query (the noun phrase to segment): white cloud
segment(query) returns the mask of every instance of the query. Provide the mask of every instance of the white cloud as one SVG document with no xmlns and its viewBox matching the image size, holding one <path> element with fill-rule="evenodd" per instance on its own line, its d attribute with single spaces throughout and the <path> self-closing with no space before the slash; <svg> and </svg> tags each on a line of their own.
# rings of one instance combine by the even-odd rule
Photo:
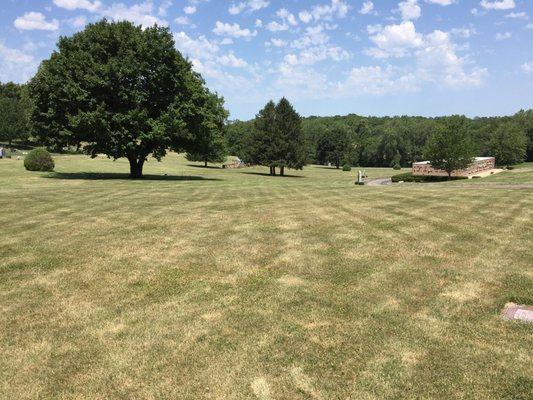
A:
<svg viewBox="0 0 533 400">
<path fill-rule="evenodd" d="M 529 30 L 533 29 L 533 23 L 529 23 L 526 25 L 526 29 L 531 29 Z"/>
<path fill-rule="evenodd" d="M 197 10 L 196 6 L 185 6 L 183 10 L 186 14 L 190 15 L 196 13 Z"/>
<path fill-rule="evenodd" d="M 213 30 L 213 33 L 220 36 L 225 36 L 237 38 L 250 38 L 257 35 L 257 31 L 253 31 L 253 32 L 248 29 L 241 28 L 239 24 L 235 23 L 233 24 L 217 21 Z"/>
<path fill-rule="evenodd" d="M 221 43 L 219 44 L 224 45 L 229 45 L 234 44 L 234 43 L 233 39 L 229 38 L 225 38 L 219 42 Z"/>
<path fill-rule="evenodd" d="M 217 58 L 217 62 L 224 66 L 227 66 L 235 68 L 244 68 L 248 67 L 248 63 L 244 60 L 235 56 L 233 52 L 231 52 L 226 55 L 223 55 Z"/>
<path fill-rule="evenodd" d="M 443 6 L 447 6 L 455 3 L 457 1 L 455 0 L 424 0 L 428 3 L 433 4 L 437 4 Z"/>
<path fill-rule="evenodd" d="M 481 16 L 486 14 L 486 12 L 480 11 L 476 8 L 472 8 L 474 9 L 471 9 L 470 13 L 475 16 Z"/>
<path fill-rule="evenodd" d="M 397 92 L 412 92 L 420 89 L 418 79 L 411 73 L 403 73 L 400 69 L 389 66 L 383 68 L 380 66 L 373 66 L 354 68 L 349 72 L 348 77 L 344 82 L 337 84 L 337 94 L 341 96 L 343 95 L 364 94 L 380 95 Z"/>
<path fill-rule="evenodd" d="M 336 18 L 345 18 L 350 8 L 346 2 L 342 0 L 331 0 L 331 3 L 322 5 L 317 5 L 313 7 L 309 10 L 305 10 L 299 13 L 299 17 L 302 22 L 308 23 L 312 20 L 317 21 L 321 20 L 325 20 L 330 21 Z"/>
<path fill-rule="evenodd" d="M 261 79 L 260 75 L 255 73 L 255 69 L 243 59 L 238 57 L 232 52 L 225 54 L 221 54 L 221 49 L 215 41 L 211 41 L 204 36 L 201 36 L 195 39 L 189 36 L 184 32 L 174 33 L 174 37 L 176 44 L 176 48 L 191 60 L 194 70 L 201 74 L 205 78 L 210 80 L 210 86 L 217 90 L 224 89 L 225 93 L 237 92 L 240 96 L 246 93 L 248 99 L 251 94 L 258 86 Z M 225 68 L 238 68 L 240 73 L 234 74 L 225 70 Z"/>
<path fill-rule="evenodd" d="M 402 16 L 402 19 L 405 21 L 418 19 L 421 15 L 421 9 L 418 4 L 418 0 L 406 0 L 398 3 L 398 8 Z"/>
<path fill-rule="evenodd" d="M 288 42 L 284 40 L 276 38 L 272 38 L 269 43 L 271 43 L 274 47 L 278 47 L 279 48 L 287 46 Z"/>
<path fill-rule="evenodd" d="M 33 56 L 25 53 L 20 50 L 7 47 L 0 41 L 0 81 L 8 81 L 25 82 L 33 76 L 37 67 L 38 63 Z"/>
<path fill-rule="evenodd" d="M 524 12 L 519 12 L 517 13 L 513 12 L 506 15 L 505 14 L 505 18 L 522 19 L 526 20 L 529 18 L 527 14 Z"/>
<path fill-rule="evenodd" d="M 276 32 L 285 31 L 289 29 L 289 25 L 284 22 L 281 22 L 273 21 L 269 23 L 266 26 L 267 29 L 272 32 Z"/>
<path fill-rule="evenodd" d="M 458 56 L 456 52 L 457 48 L 451 41 L 450 34 L 439 30 L 436 30 L 424 37 L 424 43 L 421 48 L 417 50 L 415 54 L 418 68 L 416 74 L 420 79 L 430 82 L 442 83 L 447 86 L 459 88 L 470 86 L 481 86 L 489 72 L 484 68 L 474 67 L 467 71 L 467 60 Z"/>
<path fill-rule="evenodd" d="M 188 17 L 186 16 L 180 16 L 174 19 L 175 23 L 179 25 L 191 25 L 192 23 Z"/>
<path fill-rule="evenodd" d="M 515 1 L 513 0 L 499 0 L 493 1 L 485 0 L 481 0 L 480 3 L 481 7 L 482 7 L 487 10 L 505 10 L 512 9 L 516 7 Z"/>
<path fill-rule="evenodd" d="M 190 37 L 184 32 L 180 32 L 178 33 L 174 33 L 174 39 L 176 43 L 176 48 L 186 56 L 193 58 L 201 59 L 212 55 L 217 53 L 220 49 L 218 45 L 214 42 L 209 41 L 205 36 L 200 36 L 197 40 Z"/>
<path fill-rule="evenodd" d="M 522 71 L 527 74 L 529 74 L 533 73 L 533 62 L 526 62 L 521 65 L 521 67 Z"/>
<path fill-rule="evenodd" d="M 510 39 L 512 36 L 513 35 L 509 32 L 499 32 L 495 35 L 495 39 L 499 41 L 504 41 L 502 40 Z"/>
<path fill-rule="evenodd" d="M 292 26 L 294 26 L 298 25 L 298 23 L 294 15 L 284 8 L 281 9 L 275 14 L 285 22 Z"/>
<path fill-rule="evenodd" d="M 246 4 L 244 3 L 241 3 L 237 4 L 233 4 L 229 7 L 228 12 L 232 15 L 236 15 L 241 13 L 245 8 Z"/>
<path fill-rule="evenodd" d="M 290 27 L 298 25 L 298 22 L 295 16 L 286 9 L 282 8 L 276 12 L 276 16 L 281 19 L 281 22 L 276 21 L 272 21 L 265 26 L 269 31 L 274 32 L 286 31 L 290 29 Z"/>
<path fill-rule="evenodd" d="M 298 15 L 300 20 L 305 23 L 309 23 L 313 18 L 312 14 L 307 11 L 300 11 Z"/>
<path fill-rule="evenodd" d="M 329 36 L 324 32 L 324 28 L 321 24 L 316 26 L 311 26 L 306 28 L 303 35 L 297 39 L 292 42 L 291 47 L 301 49 L 308 47 L 314 46 L 325 45 L 329 42 Z"/>
<path fill-rule="evenodd" d="M 79 17 L 75 17 L 68 20 L 67 21 L 72 27 L 77 29 L 82 28 L 86 25 L 87 25 L 87 18 L 84 16 L 77 16 Z"/>
<path fill-rule="evenodd" d="M 158 9 L 158 15 L 161 16 L 166 16 L 167 14 L 168 9 L 172 6 L 172 0 L 164 0 L 160 5 Z"/>
<path fill-rule="evenodd" d="M 257 28 L 261 28 L 263 25 L 263 23 L 261 19 L 256 19 L 254 25 Z"/>
<path fill-rule="evenodd" d="M 378 47 L 365 50 L 366 54 L 379 58 L 398 57 L 403 57 L 407 55 L 411 49 L 420 47 L 423 43 L 423 38 L 421 34 L 417 33 L 413 22 L 409 21 L 405 21 L 399 24 L 389 25 L 384 27 L 378 26 L 368 26 L 367 29 L 371 35 L 370 39 Z"/>
<path fill-rule="evenodd" d="M 96 0 L 90 1 L 92 0 L 53 0 L 53 3 L 58 7 L 63 8 L 69 10 L 83 9 L 92 12 L 96 12 L 102 5 L 101 1 Z"/>
<path fill-rule="evenodd" d="M 21 30 L 38 30 L 55 31 L 59 29 L 59 23 L 55 18 L 51 21 L 47 21 L 45 17 L 42 13 L 38 12 L 27 12 L 21 17 L 16 18 L 14 22 L 15 27 Z"/>
<path fill-rule="evenodd" d="M 364 15 L 367 14 L 374 12 L 374 5 L 372 1 L 365 1 L 362 5 L 360 10 L 359 13 Z"/>
<path fill-rule="evenodd" d="M 237 3 L 231 4 L 228 10 L 229 14 L 236 15 L 241 13 L 244 11 L 252 12 L 260 10 L 269 6 L 270 2 L 263 0 L 248 0 Z"/>
<path fill-rule="evenodd" d="M 168 22 L 163 19 L 157 17 L 156 15 L 165 16 L 172 4 L 172 0 L 163 0 L 158 9 L 154 5 L 152 0 L 146 0 L 140 3 L 129 6 L 121 2 L 106 6 L 99 0 L 54 0 L 54 4 L 58 6 L 69 10 L 82 9 L 89 11 L 96 14 L 102 18 L 107 18 L 116 21 L 121 21 L 126 20 L 145 27 L 152 26 L 155 24 L 162 26 L 167 26 Z M 191 11 L 194 7 L 185 7 L 185 11 Z M 177 19 L 183 23 L 187 22 L 186 19 Z"/>
<path fill-rule="evenodd" d="M 486 69 L 472 66 L 468 59 L 459 56 L 456 52 L 465 50 L 467 46 L 459 46 L 453 43 L 451 39 L 452 34 L 463 37 L 468 37 L 474 32 L 470 29 L 454 29 L 450 33 L 436 30 L 426 35 L 416 32 L 414 24 L 410 21 L 405 21 L 400 24 L 385 26 L 368 26 L 367 30 L 370 35 L 370 40 L 374 42 L 376 47 L 365 50 L 365 53 L 376 58 L 405 57 L 412 56 L 416 64 L 416 68 L 408 73 L 416 77 L 418 84 L 431 82 L 451 87 L 470 86 L 480 86 L 483 82 L 488 73 Z M 391 70 L 385 77 L 386 82 L 390 81 Z"/>
<path fill-rule="evenodd" d="M 115 21 L 119 21 L 126 20 L 145 27 L 152 26 L 156 24 L 162 26 L 166 26 L 168 25 L 167 21 L 161 19 L 155 16 L 155 7 L 151 1 L 145 1 L 145 2 L 129 6 L 122 3 L 115 3 L 108 7 L 98 10 L 98 14 L 102 17 L 106 17 Z"/>
</svg>

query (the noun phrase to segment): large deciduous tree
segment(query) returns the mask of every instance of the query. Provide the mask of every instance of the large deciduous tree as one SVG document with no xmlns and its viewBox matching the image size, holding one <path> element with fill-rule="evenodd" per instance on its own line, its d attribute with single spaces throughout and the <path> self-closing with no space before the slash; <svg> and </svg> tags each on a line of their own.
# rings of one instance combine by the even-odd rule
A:
<svg viewBox="0 0 533 400">
<path fill-rule="evenodd" d="M 466 118 L 459 116 L 455 116 L 449 118 L 443 126 L 438 128 L 428 141 L 426 149 L 426 156 L 434 168 L 446 171 L 450 178 L 453 171 L 465 168 L 472 163 L 475 155 L 475 149 L 469 136 Z"/>
<path fill-rule="evenodd" d="M 492 135 L 490 142 L 490 154 L 496 158 L 496 163 L 499 165 L 511 165 L 524 162 L 527 150 L 527 137 L 524 131 L 522 130 L 516 125 L 512 123 L 505 123 L 507 124 L 500 125 Z"/>
<path fill-rule="evenodd" d="M 276 168 L 280 167 L 280 175 L 284 176 L 285 168 L 296 169 L 301 169 L 306 165 L 307 151 L 306 140 L 303 132 L 301 119 L 287 99 L 282 98 L 277 105 L 271 101 L 258 113 L 254 122 L 254 130 L 248 141 L 248 150 L 250 162 L 260 165 L 269 166 L 271 175 L 276 175 Z"/>
<path fill-rule="evenodd" d="M 318 159 L 333 164 L 338 170 L 342 164 L 349 164 L 351 165 L 356 157 L 354 154 L 355 141 L 354 136 L 349 127 L 339 124 L 334 124 L 330 129 L 326 129 L 323 134 L 319 139 L 317 146 Z"/>
<path fill-rule="evenodd" d="M 185 157 L 190 161 L 203 161 L 206 168 L 208 163 L 220 163 L 225 161 L 228 153 L 226 140 L 224 136 L 225 122 L 227 118 L 227 113 L 223 107 L 223 100 L 214 94 L 209 95 L 204 111 L 208 115 L 203 115 L 200 119 L 196 130 L 197 134 L 188 147 L 188 151 Z"/>
<path fill-rule="evenodd" d="M 11 148 L 13 140 L 27 139 L 29 128 L 28 123 L 30 108 L 30 103 L 28 94 L 25 85 L 18 85 L 10 82 L 5 84 L 0 84 L 0 140 L 6 140 Z"/>
<path fill-rule="evenodd" d="M 201 76 L 193 71 L 190 63 L 176 50 L 172 35 L 168 28 L 155 26 L 144 29 L 129 22 L 110 22 L 104 20 L 87 26 L 85 30 L 70 37 L 63 37 L 59 40 L 58 47 L 49 60 L 44 61 L 30 84 L 30 92 L 35 105 L 32 115 L 35 136 L 48 146 L 60 147 L 82 144 L 85 151 L 94 158 L 99 152 L 115 159 L 126 157 L 130 164 L 130 175 L 133 179 L 142 177 L 143 165 L 150 155 L 159 160 L 166 155 L 167 150 L 196 152 L 202 141 L 210 140 L 213 131 L 222 130 L 227 116 L 220 99 L 206 88 Z"/>
</svg>

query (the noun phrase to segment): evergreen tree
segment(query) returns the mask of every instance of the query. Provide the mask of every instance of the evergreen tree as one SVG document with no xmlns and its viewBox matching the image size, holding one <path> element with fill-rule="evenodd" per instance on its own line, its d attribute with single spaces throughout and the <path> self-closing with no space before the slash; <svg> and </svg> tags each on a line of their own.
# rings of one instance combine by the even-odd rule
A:
<svg viewBox="0 0 533 400">
<path fill-rule="evenodd" d="M 286 98 L 282 98 L 276 107 L 276 131 L 275 129 L 276 139 L 273 143 L 276 147 L 274 153 L 276 154 L 274 162 L 280 169 L 280 175 L 284 176 L 285 167 L 292 169 L 302 169 L 306 163 L 307 153 L 307 148 L 305 138 L 303 131 L 301 118 L 290 103 Z"/>
<path fill-rule="evenodd" d="M 466 118 L 459 116 L 455 116 L 449 118 L 443 127 L 439 128 L 429 140 L 426 149 L 426 155 L 432 166 L 434 168 L 446 171 L 450 178 L 453 171 L 466 168 L 474 161 L 475 149 L 469 136 L 467 127 Z"/>
<path fill-rule="evenodd" d="M 251 164 L 269 166 L 271 176 L 276 174 L 275 168 L 276 166 L 275 162 L 278 137 L 276 126 L 276 106 L 274 102 L 270 101 L 265 106 L 256 116 L 254 123 L 254 128 L 249 140 L 248 149 Z"/>
<path fill-rule="evenodd" d="M 285 168 L 302 169 L 305 164 L 307 156 L 307 148 L 300 117 L 289 102 L 283 97 L 277 105 L 272 101 L 268 102 L 266 106 L 258 113 L 254 122 L 254 130 L 250 138 L 248 145 L 248 151 L 251 163 L 270 167 L 270 175 L 276 175 L 276 168 L 280 167 L 280 175 L 284 176 Z"/>
<path fill-rule="evenodd" d="M 496 131 L 492 135 L 490 142 L 490 154 L 496 158 L 497 165 L 512 165 L 521 163 L 526 159 L 527 145 L 527 135 L 518 126 L 512 123 L 507 123 L 498 127 Z"/>
</svg>

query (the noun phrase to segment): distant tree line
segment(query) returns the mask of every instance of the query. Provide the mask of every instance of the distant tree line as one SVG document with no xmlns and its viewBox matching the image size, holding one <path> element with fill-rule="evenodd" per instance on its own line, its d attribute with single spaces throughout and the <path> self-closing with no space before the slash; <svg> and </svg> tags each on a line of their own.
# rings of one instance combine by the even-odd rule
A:
<svg viewBox="0 0 533 400">
<path fill-rule="evenodd" d="M 323 117 L 309 117 L 302 120 L 302 128 L 307 148 L 306 153 L 308 163 L 330 164 L 338 168 L 343 165 L 377 167 L 409 166 L 414 162 L 427 159 L 431 150 L 431 138 L 443 131 L 454 131 L 460 127 L 459 136 L 467 141 L 476 156 L 495 156 L 499 165 L 510 165 L 526 161 L 533 161 L 533 110 L 521 111 L 512 116 L 502 117 L 487 117 L 470 119 L 463 116 L 456 116 L 432 118 L 403 116 L 399 117 L 365 117 L 352 114 L 345 116 Z M 229 153 L 246 160 L 253 160 L 251 149 L 248 145 L 250 136 L 254 134 L 256 121 L 231 121 L 226 130 Z"/>
<path fill-rule="evenodd" d="M 11 146 L 13 141 L 20 141 L 27 140 L 29 136 L 30 126 L 30 119 L 31 103 L 26 85 L 21 85 L 10 82 L 3 84 L 0 81 L 0 140 L 6 142 Z"/>
<path fill-rule="evenodd" d="M 191 63 L 176 50 L 172 34 L 168 28 L 156 26 L 144 29 L 129 22 L 112 22 L 102 20 L 69 37 L 60 37 L 58 46 L 49 59 L 42 62 L 37 73 L 27 85 L 0 84 L 0 140 L 9 144 L 30 139 L 35 143 L 56 151 L 72 146 L 93 157 L 102 153 L 114 159 L 127 158 L 130 164 L 130 177 L 142 177 L 144 163 L 150 155 L 160 161 L 169 150 L 185 153 L 190 161 L 221 163 L 228 154 L 237 156 L 248 163 L 269 167 L 271 175 L 285 175 L 285 168 L 300 169 L 308 163 L 329 164 L 334 166 L 405 167 L 424 159 L 430 159 L 447 169 L 467 163 L 475 155 L 496 157 L 498 165 L 509 165 L 533 160 L 533 110 L 521 111 L 512 116 L 469 119 L 463 116 L 431 118 L 417 117 L 365 117 L 352 114 L 345 116 L 301 118 L 287 99 L 283 98 L 276 104 L 271 101 L 250 121 L 228 121 L 223 99 L 207 88 L 201 76 L 193 71 Z"/>
</svg>

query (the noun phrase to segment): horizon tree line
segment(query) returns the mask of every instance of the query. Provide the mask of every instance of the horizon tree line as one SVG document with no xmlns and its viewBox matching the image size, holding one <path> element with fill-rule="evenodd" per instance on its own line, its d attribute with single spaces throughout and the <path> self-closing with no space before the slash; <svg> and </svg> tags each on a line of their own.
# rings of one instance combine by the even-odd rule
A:
<svg viewBox="0 0 533 400">
<path fill-rule="evenodd" d="M 364 117 L 353 114 L 345 116 L 302 118 L 286 98 L 282 98 L 277 104 L 270 100 L 252 121 L 228 121 L 228 112 L 224 107 L 224 99 L 207 88 L 204 80 L 176 48 L 171 32 L 166 28 L 156 26 L 144 29 L 129 22 L 109 22 L 104 19 L 69 37 L 60 37 L 56 50 L 49 59 L 42 62 L 37 73 L 28 84 L 0 84 L 0 139 L 11 145 L 16 140 L 33 140 L 55 150 L 71 146 L 79 148 L 92 157 L 102 153 L 113 159 L 128 158 L 131 178 L 142 178 L 144 163 L 150 155 L 160 161 L 169 150 L 186 153 L 187 160 L 221 164 L 229 153 L 251 164 L 268 166 L 271 175 L 285 175 L 285 168 L 302 169 L 308 162 L 333 165 L 401 167 L 430 157 L 438 164 L 436 153 L 445 146 L 456 155 L 466 148 L 473 155 L 494 155 L 499 165 L 510 165 L 533 160 L 533 110 L 521 110 L 513 116 L 471 119 L 461 116 L 432 118 L 416 117 Z"/>
</svg>

